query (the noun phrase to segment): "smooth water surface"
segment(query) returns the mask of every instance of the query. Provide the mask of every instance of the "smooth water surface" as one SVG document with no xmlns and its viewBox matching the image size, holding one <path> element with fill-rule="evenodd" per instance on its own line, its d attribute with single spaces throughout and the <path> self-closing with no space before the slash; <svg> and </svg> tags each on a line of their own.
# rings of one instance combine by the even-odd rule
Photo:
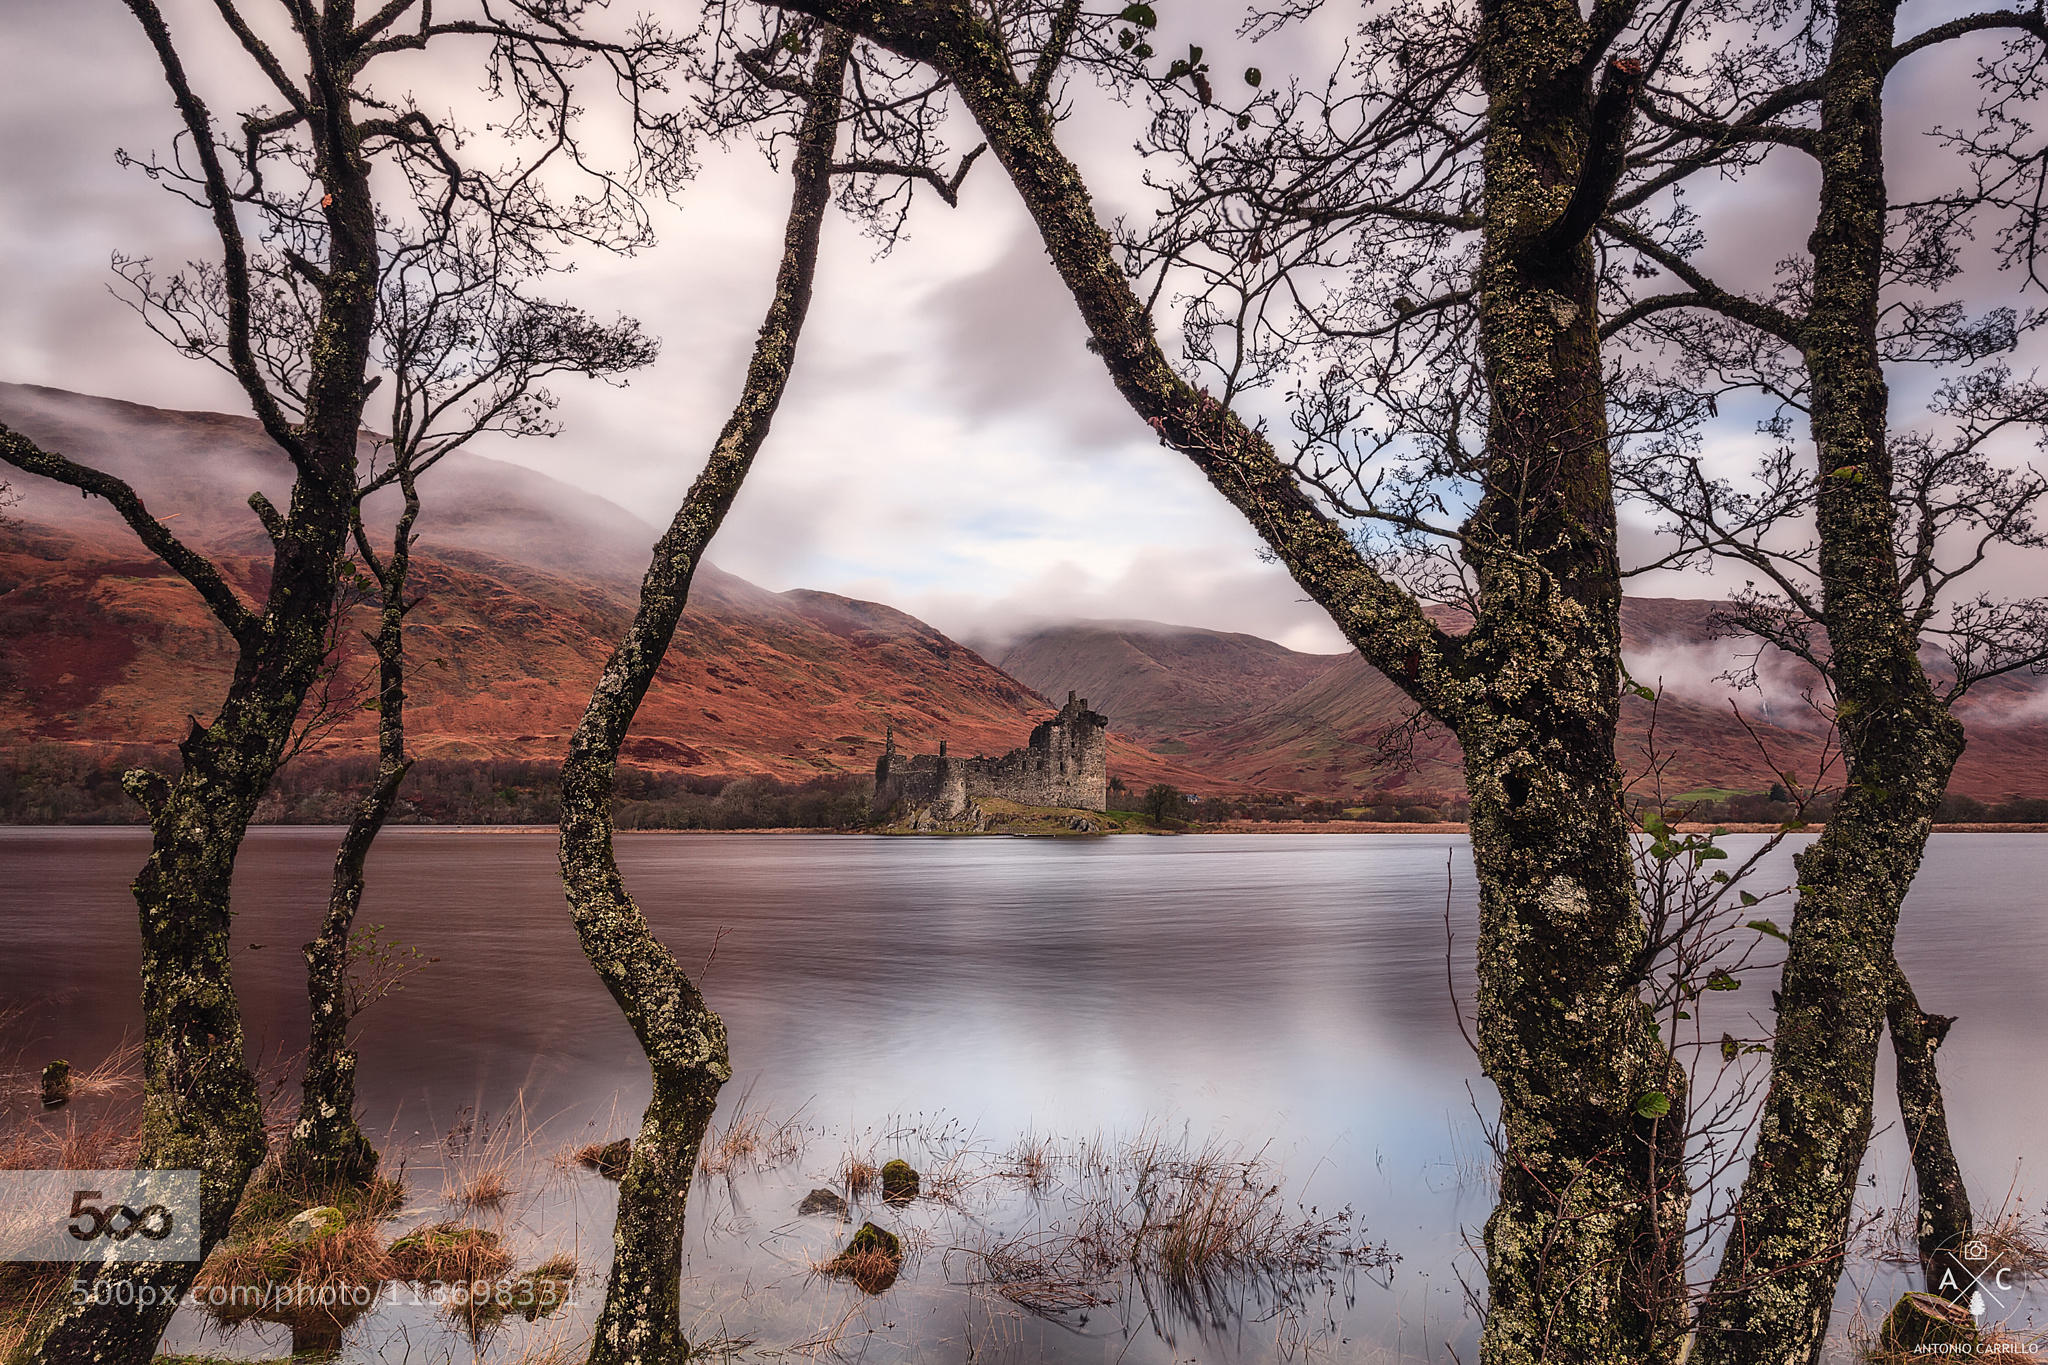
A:
<svg viewBox="0 0 2048 1365">
<path fill-rule="evenodd" d="M 1470 1013 L 1475 915 L 1469 853 L 1457 835 L 1213 836 L 1044 840 L 639 834 L 620 837 L 620 862 L 660 934 L 701 979 L 729 1028 L 735 1077 L 725 1101 L 812 1124 L 821 1140 L 783 1177 L 699 1195 L 692 1208 L 692 1306 L 717 1318 L 720 1334 L 786 1347 L 819 1322 L 850 1333 L 837 1349 L 860 1358 L 956 1360 L 977 1340 L 942 1226 L 918 1294 L 863 1302 L 848 1286 L 802 1273 L 802 1255 L 830 1255 L 834 1228 L 792 1226 L 783 1197 L 828 1179 L 849 1139 L 944 1128 L 1003 1151 L 1025 1133 L 1073 1139 L 1152 1128 L 1264 1150 L 1286 1176 L 1290 1200 L 1356 1209 L 1365 1236 L 1403 1258 L 1387 1273 L 1350 1275 L 1317 1306 L 1309 1344 L 1266 1319 L 1182 1324 L 1169 1342 L 1143 1305 L 1082 1326 L 1016 1319 L 976 1301 L 988 1357 L 1147 1361 L 1253 1359 L 1474 1359 L 1476 1331 L 1460 1281 L 1483 1282 L 1469 1250 L 1490 1204 L 1483 1131 L 1492 1098 L 1457 1028 L 1452 989 Z M 437 959 L 365 1016 L 359 1073 L 366 1128 L 392 1148 L 429 1144 L 459 1122 L 517 1111 L 555 1147 L 632 1132 L 647 1090 L 633 1039 L 582 957 L 558 887 L 553 832 L 395 828 L 378 843 L 361 918 Z M 2048 1160 L 2048 1104 L 2034 1083 L 2047 1030 L 2038 1007 L 2048 980 L 2048 835 L 1937 835 L 1905 915 L 1898 951 L 1927 1009 L 1962 1016 L 1941 1056 L 1960 1153 L 1979 1200 L 1995 1205 L 2013 1183 L 2038 1207 L 2037 1169 Z M 147 848 L 140 829 L 0 829 L 0 1003 L 28 1003 L 35 1054 L 95 1059 L 138 1030 L 134 909 L 126 887 Z M 302 943 L 320 916 L 336 831 L 274 827 L 251 834 L 237 872 L 236 972 L 254 1059 L 283 1058 L 304 1046 Z M 601 1277 L 608 1241 L 608 1188 L 586 1176 L 573 1197 L 526 1215 L 542 1235 L 569 1237 Z M 1871 1203 L 1896 1202 L 1907 1166 L 1886 1105 L 1873 1146 Z M 1731 1005 L 1764 1004 L 1776 973 L 1758 971 Z M 1778 885 L 1790 871 L 1781 849 L 1763 879 Z"/>
</svg>

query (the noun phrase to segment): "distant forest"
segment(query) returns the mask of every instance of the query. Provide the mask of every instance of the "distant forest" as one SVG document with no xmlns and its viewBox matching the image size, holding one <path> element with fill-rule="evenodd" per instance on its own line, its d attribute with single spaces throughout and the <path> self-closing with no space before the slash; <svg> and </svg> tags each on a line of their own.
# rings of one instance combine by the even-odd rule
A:
<svg viewBox="0 0 2048 1365">
<path fill-rule="evenodd" d="M 615 823 L 622 829 L 720 830 L 765 829 L 857 830 L 868 825 L 873 780 L 864 774 L 831 775 L 796 784 L 760 776 L 701 776 L 621 767 L 615 790 Z M 144 746 L 91 752 L 55 743 L 25 745 L 0 755 L 0 824 L 144 824 L 141 810 L 120 786 L 121 772 L 139 765 L 176 768 L 176 751 Z M 559 819 L 559 764 L 537 760 L 426 760 L 417 761 L 405 779 L 392 823 L 440 825 L 552 825 Z M 1193 827 L 1227 821 L 1410 823 L 1465 820 L 1470 810 L 1462 796 L 1423 792 L 1363 793 L 1350 799 L 1284 794 L 1188 798 L 1171 824 Z M 374 759 L 302 757 L 283 766 L 257 813 L 260 824 L 342 825 L 374 774 Z M 1825 821 L 1833 806 L 1832 796 L 1821 795 L 1800 811 L 1779 788 L 1765 793 L 1698 794 L 1665 802 L 1665 810 L 1688 819 L 1731 822 Z M 2048 823 L 2048 798 L 2016 798 L 1994 805 L 1951 793 L 1940 808 L 1940 820 L 1961 823 Z M 1136 812 L 1146 804 L 1146 792 L 1113 788 L 1111 806 Z"/>
</svg>

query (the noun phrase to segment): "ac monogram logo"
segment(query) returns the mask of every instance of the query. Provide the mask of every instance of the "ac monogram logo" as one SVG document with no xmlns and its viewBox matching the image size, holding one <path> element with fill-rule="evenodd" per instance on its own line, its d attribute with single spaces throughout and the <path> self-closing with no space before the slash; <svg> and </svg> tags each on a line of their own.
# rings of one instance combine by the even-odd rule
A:
<svg viewBox="0 0 2048 1365">
<path fill-rule="evenodd" d="M 2004 1251 L 1994 1247 L 1980 1237 L 1970 1237 L 1959 1247 L 1945 1251 L 1938 1260 L 1940 1272 L 1932 1292 L 1955 1303 L 1964 1305 L 1973 1318 L 1999 1321 L 2010 1315 L 2018 1301 L 2020 1290 Z"/>
</svg>

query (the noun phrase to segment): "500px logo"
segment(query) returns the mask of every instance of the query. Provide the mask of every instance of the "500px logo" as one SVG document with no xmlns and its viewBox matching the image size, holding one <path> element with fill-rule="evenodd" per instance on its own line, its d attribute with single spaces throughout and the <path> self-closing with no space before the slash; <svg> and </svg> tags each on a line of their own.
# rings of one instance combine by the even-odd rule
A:
<svg viewBox="0 0 2048 1365">
<path fill-rule="evenodd" d="M 66 1228 L 70 1236 L 80 1241 L 90 1241 L 104 1236 L 119 1242 L 138 1234 L 148 1240 L 162 1241 L 168 1238 L 177 1224 L 172 1211 L 160 1203 L 148 1204 L 139 1212 L 125 1204 L 100 1207 L 84 1202 L 106 1198 L 99 1190 L 78 1189 L 73 1192 L 71 1210 L 74 1221 Z M 87 1220 L 82 1227 L 77 1220 Z"/>
<path fill-rule="evenodd" d="M 168 1262 L 199 1260 L 201 1176 L 193 1170 L 0 1170 L 0 1261 L 43 1262 Z"/>
</svg>

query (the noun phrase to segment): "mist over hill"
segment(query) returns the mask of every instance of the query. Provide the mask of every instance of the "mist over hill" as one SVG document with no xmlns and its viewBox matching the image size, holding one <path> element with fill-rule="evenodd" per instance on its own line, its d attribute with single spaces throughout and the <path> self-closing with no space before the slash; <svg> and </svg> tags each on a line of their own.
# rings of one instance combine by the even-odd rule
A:
<svg viewBox="0 0 2048 1365">
<path fill-rule="evenodd" d="M 1071 689 L 1111 717 L 1111 773 L 1135 788 L 1162 781 L 1202 794 L 1290 792 L 1352 800 L 1377 791 L 1435 800 L 1463 789 L 1457 745 L 1440 731 L 1405 732 L 1406 699 L 1356 655 L 1306 655 L 1253 635 L 1142 621 L 1077 621 L 1027 632 L 987 658 L 897 608 L 826 592 L 768 590 L 707 565 L 697 575 L 690 607 L 624 753 L 629 764 L 677 779 L 771 778 L 786 782 L 869 775 L 889 730 L 907 751 L 1006 752 Z M 409 730 L 425 761 L 555 763 L 627 615 L 658 527 L 630 511 L 531 470 L 460 451 L 426 476 L 415 572 L 422 603 L 409 620 L 413 662 Z M 85 757 L 169 745 L 223 693 L 233 658 L 223 634 L 184 582 L 144 551 L 110 507 L 38 480 L 15 479 L 20 499 L 0 533 L 0 710 L 7 753 L 56 744 Z M 44 445 L 124 477 L 177 534 L 217 557 L 238 590 L 262 592 L 268 543 L 246 498 L 259 488 L 281 505 L 290 489 L 289 467 L 250 419 L 173 411 L 26 385 L 0 385 L 0 419 Z M 1823 754 L 1823 735 L 1791 674 L 1768 674 L 1765 691 L 1738 696 L 1721 680 L 1740 644 L 1716 636 L 1709 602 L 1633 598 L 1623 609 L 1631 670 L 1664 692 L 1655 710 L 1635 700 L 1626 706 L 1622 756 L 1640 782 L 1666 791 L 1763 790 L 1786 768 L 1808 775 Z M 1954 790 L 1987 800 L 2048 793 L 2048 710 L 2035 679 L 1996 679 L 1962 709 L 1973 738 Z M 315 760 L 367 753 L 374 718 L 346 710 L 308 746 Z M 354 628 L 343 632 L 336 689 L 367 673 L 369 651 Z M 391 504 L 374 500 L 369 520 L 389 520 Z"/>
</svg>

